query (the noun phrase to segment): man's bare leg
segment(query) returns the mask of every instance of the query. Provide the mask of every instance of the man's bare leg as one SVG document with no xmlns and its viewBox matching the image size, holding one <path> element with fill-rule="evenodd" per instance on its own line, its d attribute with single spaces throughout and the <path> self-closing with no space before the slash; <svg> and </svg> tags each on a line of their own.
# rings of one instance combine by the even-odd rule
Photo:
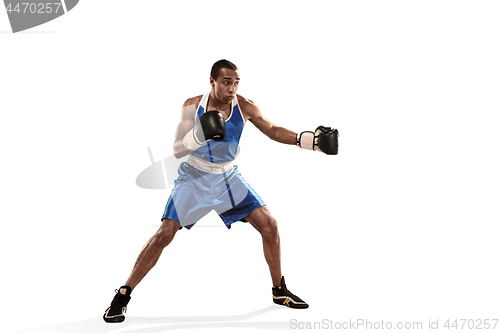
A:
<svg viewBox="0 0 500 333">
<path fill-rule="evenodd" d="M 273 286 L 280 286 L 281 276 L 282 278 L 281 265 L 281 257 L 280 240 L 276 218 L 274 219 L 266 206 L 262 206 L 256 209 L 245 218 L 262 236 L 264 255 L 270 270 Z"/>
<path fill-rule="evenodd" d="M 142 249 L 137 259 L 130 275 L 124 286 L 128 286 L 133 290 L 146 275 L 156 264 L 164 248 L 170 244 L 180 227 L 179 223 L 170 219 L 163 219 L 162 224 L 155 234 L 145 245 Z"/>
<path fill-rule="evenodd" d="M 112 301 L 110 306 L 105 312 L 103 316 L 104 321 L 111 323 L 119 323 L 125 321 L 125 313 L 130 297 L 131 292 L 144 277 L 156 264 L 164 248 L 170 244 L 180 226 L 178 222 L 168 219 L 163 219 L 162 224 L 155 234 L 146 244 L 142 249 L 137 259 L 130 275 L 125 285 L 120 287 Z"/>
<path fill-rule="evenodd" d="M 269 267 L 273 284 L 272 292 L 273 294 L 273 302 L 276 304 L 299 309 L 304 309 L 309 307 L 308 304 L 298 297 L 290 292 L 286 286 L 284 278 L 281 271 L 281 258 L 280 239 L 276 220 L 271 215 L 266 206 L 261 206 L 244 218 L 257 230 L 262 234 L 264 255 Z"/>
</svg>

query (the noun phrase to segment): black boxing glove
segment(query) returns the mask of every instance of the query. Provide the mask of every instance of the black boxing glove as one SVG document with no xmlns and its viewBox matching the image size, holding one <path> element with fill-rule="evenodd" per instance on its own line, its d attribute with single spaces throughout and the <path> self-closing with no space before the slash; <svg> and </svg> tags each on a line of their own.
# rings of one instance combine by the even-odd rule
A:
<svg viewBox="0 0 500 333">
<path fill-rule="evenodd" d="M 297 134 L 297 141 L 296 145 L 301 148 L 311 150 L 319 151 L 329 155 L 334 155 L 338 154 L 338 130 L 323 126 L 319 126 L 315 132 L 307 131 Z"/>
<path fill-rule="evenodd" d="M 318 136 L 317 143 L 319 150 L 329 155 L 338 155 L 338 139 L 339 133 L 337 129 L 332 129 L 329 127 L 325 127 L 321 126 L 315 131 Z"/>
<path fill-rule="evenodd" d="M 183 141 L 185 147 L 190 150 L 195 150 L 202 146 L 206 141 L 211 140 L 223 140 L 226 134 L 225 121 L 222 115 L 219 111 L 208 111 L 198 118 L 196 122 L 194 127 L 189 131 L 185 134 Z"/>
</svg>

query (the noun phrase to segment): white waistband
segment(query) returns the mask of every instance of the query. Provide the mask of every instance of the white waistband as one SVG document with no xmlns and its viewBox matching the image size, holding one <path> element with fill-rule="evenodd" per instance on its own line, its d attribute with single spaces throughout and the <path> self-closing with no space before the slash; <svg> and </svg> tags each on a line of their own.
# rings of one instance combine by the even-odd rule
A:
<svg viewBox="0 0 500 333">
<path fill-rule="evenodd" d="M 233 161 L 228 162 L 220 164 L 212 163 L 200 158 L 196 157 L 192 155 L 189 155 L 186 163 L 196 168 L 201 171 L 209 173 L 220 174 L 230 171 L 233 167 Z"/>
</svg>

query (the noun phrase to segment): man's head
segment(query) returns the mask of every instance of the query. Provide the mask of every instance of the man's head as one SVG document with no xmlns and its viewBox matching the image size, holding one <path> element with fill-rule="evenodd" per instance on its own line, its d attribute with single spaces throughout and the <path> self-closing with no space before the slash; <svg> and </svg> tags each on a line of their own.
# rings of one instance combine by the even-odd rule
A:
<svg viewBox="0 0 500 333">
<path fill-rule="evenodd" d="M 235 71 L 239 70 L 238 69 L 235 64 L 227 60 L 223 59 L 214 63 L 211 70 L 211 77 L 215 80 L 217 80 L 221 69 L 226 68 Z"/>
<path fill-rule="evenodd" d="M 236 94 L 238 87 L 240 79 L 238 70 L 236 66 L 231 62 L 227 60 L 223 59 L 216 62 L 212 67 L 210 81 L 211 86 L 216 98 L 223 103 L 230 103 Z"/>
</svg>

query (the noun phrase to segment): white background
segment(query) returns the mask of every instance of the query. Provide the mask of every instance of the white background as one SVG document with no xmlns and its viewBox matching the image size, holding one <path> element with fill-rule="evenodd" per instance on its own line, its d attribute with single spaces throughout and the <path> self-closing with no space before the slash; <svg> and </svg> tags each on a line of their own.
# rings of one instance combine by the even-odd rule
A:
<svg viewBox="0 0 500 333">
<path fill-rule="evenodd" d="M 425 328 L 430 320 L 500 318 L 499 224 L 498 125 L 500 74 L 500 5 L 494 1 L 142 1 L 84 1 L 63 17 L 22 33 L 12 34 L 6 13 L 0 10 L 0 141 L 1 145 L 0 332 L 26 328 L 30 332 L 160 332 L 174 330 L 259 331 L 290 327 L 292 318 L 302 322 L 365 320 L 376 322 L 422 321 Z M 215 214 L 208 215 L 192 231 L 181 230 L 155 267 L 133 293 L 125 324 L 107 325 L 100 319 L 118 287 L 124 283 L 141 248 L 159 225 L 169 190 L 145 190 L 135 185 L 136 176 L 150 164 L 147 148 L 151 146 L 155 160 L 169 156 L 183 100 L 208 91 L 210 66 L 223 57 L 238 65 L 242 79 L 239 93 L 256 101 L 270 121 L 296 131 L 313 130 L 319 125 L 337 127 L 340 132 L 340 155 L 330 156 L 272 142 L 248 122 L 241 140 L 240 171 L 267 203 L 280 225 L 283 271 L 290 289 L 310 304 L 309 310 L 291 310 L 272 305 L 270 276 L 263 257 L 260 236 L 249 224 L 238 223 L 229 231 Z"/>
</svg>

